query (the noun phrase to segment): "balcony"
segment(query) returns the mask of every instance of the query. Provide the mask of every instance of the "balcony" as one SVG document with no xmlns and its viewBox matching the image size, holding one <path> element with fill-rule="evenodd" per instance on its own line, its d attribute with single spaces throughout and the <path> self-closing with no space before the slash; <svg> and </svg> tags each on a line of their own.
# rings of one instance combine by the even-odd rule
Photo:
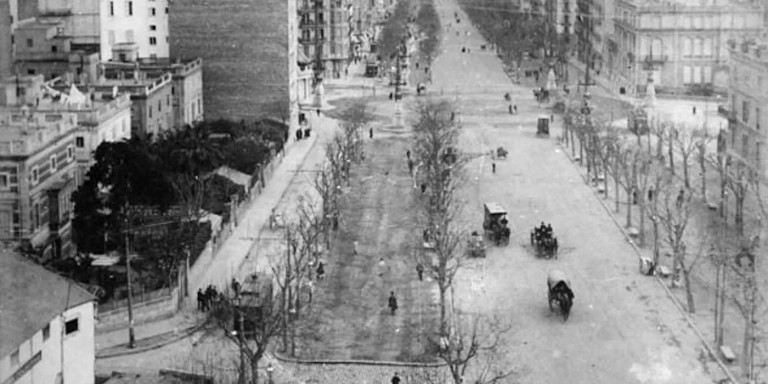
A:
<svg viewBox="0 0 768 384">
<path fill-rule="evenodd" d="M 657 55 L 651 54 L 653 55 L 645 55 L 643 59 L 643 62 L 651 64 L 663 64 L 667 62 L 668 60 L 668 55 Z"/>
</svg>

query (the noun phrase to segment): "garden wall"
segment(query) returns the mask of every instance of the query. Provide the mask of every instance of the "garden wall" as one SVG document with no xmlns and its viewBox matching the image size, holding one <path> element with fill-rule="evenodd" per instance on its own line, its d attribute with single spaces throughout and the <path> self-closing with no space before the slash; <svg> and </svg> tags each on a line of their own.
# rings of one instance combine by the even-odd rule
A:
<svg viewBox="0 0 768 384">
<path fill-rule="evenodd" d="M 143 302 L 134 304 L 133 307 L 133 313 L 134 325 L 138 325 L 163 318 L 171 316 L 176 313 L 179 306 L 178 296 L 179 292 L 179 288 L 174 288 L 171 292 Z M 104 312 L 98 312 L 96 316 L 96 328 L 97 332 L 105 332 L 116 329 L 126 328 L 128 325 L 128 314 L 127 305 Z"/>
</svg>

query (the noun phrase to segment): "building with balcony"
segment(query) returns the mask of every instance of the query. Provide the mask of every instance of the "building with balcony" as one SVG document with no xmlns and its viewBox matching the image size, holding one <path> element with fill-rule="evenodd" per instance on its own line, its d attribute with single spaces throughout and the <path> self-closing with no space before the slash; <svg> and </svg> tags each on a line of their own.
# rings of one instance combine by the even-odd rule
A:
<svg viewBox="0 0 768 384">
<path fill-rule="evenodd" d="M 345 72 L 351 58 L 351 30 L 350 25 L 354 23 L 352 5 L 346 0 L 301 0 L 298 8 L 299 16 L 299 42 L 306 56 L 321 64 L 324 78 L 340 78 Z"/>
<path fill-rule="evenodd" d="M 657 93 L 679 92 L 706 93 L 726 89 L 728 82 L 727 60 L 728 56 L 727 42 L 731 39 L 739 39 L 759 36 L 763 30 L 763 9 L 761 5 L 749 1 L 727 0 L 679 0 L 673 1 L 647 0 L 617 0 L 615 5 L 614 34 L 615 44 L 608 49 L 609 59 L 601 69 L 629 92 L 636 90 L 642 93 L 649 71 L 652 75 Z"/>
<path fill-rule="evenodd" d="M 0 269 L 4 272 L 0 285 L 0 383 L 68 383 L 93 384 L 95 380 L 95 341 L 94 298 L 85 290 L 67 279 L 47 270 L 21 255 L 4 250 L 0 254 Z"/>
<path fill-rule="evenodd" d="M 101 60 L 106 61 L 114 59 L 112 55 L 116 45 L 127 43 L 135 44 L 138 49 L 139 57 L 156 58 L 168 58 L 170 53 L 169 44 L 169 0 L 116 0 L 92 1 L 98 5 L 101 25 L 100 30 L 100 46 Z"/>
<path fill-rule="evenodd" d="M 768 92 L 766 88 L 768 84 L 768 40 L 762 39 L 757 42 L 751 41 L 731 42 L 729 46 L 730 64 L 727 111 L 728 129 L 726 151 L 731 157 L 741 160 L 740 164 L 746 164 L 756 171 L 764 178 L 768 175 L 766 165 L 766 129 L 768 125 Z"/>
<path fill-rule="evenodd" d="M 213 2 L 202 0 L 172 2 L 169 18 L 171 35 L 171 57 L 199 57 L 203 58 L 204 102 L 207 119 L 223 118 L 237 120 L 255 121 L 268 116 L 284 122 L 293 130 L 298 126 L 297 73 L 297 52 L 296 1 L 267 0 L 257 3 L 246 0 L 222 0 Z"/>
<path fill-rule="evenodd" d="M 43 102 L 27 91 L 21 93 L 22 102 L 14 100 L 13 107 L 0 107 L 0 242 L 8 246 L 21 245 L 27 252 L 46 260 L 71 254 L 71 207 L 70 197 L 76 186 L 75 177 L 77 164 L 75 154 L 78 125 L 77 114 L 66 110 L 40 111 L 36 106 Z M 37 85 L 43 77 L 37 76 L 18 83 Z M 11 84 L 5 83 L 4 88 L 17 90 L 30 88 L 16 88 L 16 82 L 13 78 Z"/>
<path fill-rule="evenodd" d="M 173 128 L 177 129 L 186 125 L 191 125 L 204 119 L 203 79 L 203 62 L 201 57 L 189 60 L 183 60 L 179 58 L 173 60 L 165 58 L 155 59 L 138 58 L 134 55 L 127 55 L 119 52 L 117 60 L 102 63 L 102 66 L 108 77 L 132 77 L 136 69 L 147 78 L 159 78 L 166 74 L 170 73 L 172 77 L 171 94 L 173 113 Z M 115 47 L 117 52 L 120 47 Z"/>
</svg>

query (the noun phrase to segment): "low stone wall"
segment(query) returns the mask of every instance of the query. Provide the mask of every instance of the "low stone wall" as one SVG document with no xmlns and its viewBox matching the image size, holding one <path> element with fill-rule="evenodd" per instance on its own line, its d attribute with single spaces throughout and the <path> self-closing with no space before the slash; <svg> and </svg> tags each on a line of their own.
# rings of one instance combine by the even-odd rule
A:
<svg viewBox="0 0 768 384">
<path fill-rule="evenodd" d="M 176 313 L 179 307 L 179 301 L 178 299 L 179 289 L 175 287 L 169 294 L 155 299 L 133 305 L 133 311 L 134 325 L 138 325 L 159 319 L 171 316 Z M 96 313 L 96 328 L 97 332 L 104 332 L 116 329 L 126 328 L 128 325 L 128 311 L 127 307 L 121 307 L 109 311 Z"/>
</svg>

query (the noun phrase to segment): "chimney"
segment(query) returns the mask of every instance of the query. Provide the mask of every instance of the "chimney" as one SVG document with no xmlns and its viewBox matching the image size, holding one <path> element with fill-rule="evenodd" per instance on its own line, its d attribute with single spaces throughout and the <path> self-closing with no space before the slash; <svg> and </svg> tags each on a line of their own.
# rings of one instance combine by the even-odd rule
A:
<svg viewBox="0 0 768 384">
<path fill-rule="evenodd" d="M 13 71 L 13 63 L 11 37 L 10 5 L 8 0 L 0 0 L 0 83 L 12 75 Z"/>
</svg>

